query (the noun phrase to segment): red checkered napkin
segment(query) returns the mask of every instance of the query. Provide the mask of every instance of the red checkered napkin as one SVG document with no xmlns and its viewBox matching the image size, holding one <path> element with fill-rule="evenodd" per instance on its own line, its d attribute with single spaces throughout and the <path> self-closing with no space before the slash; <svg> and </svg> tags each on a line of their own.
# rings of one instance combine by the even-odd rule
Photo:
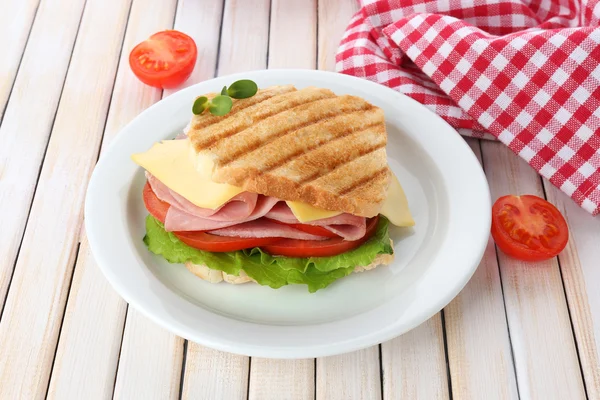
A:
<svg viewBox="0 0 600 400">
<path fill-rule="evenodd" d="M 342 41 L 337 56 L 337 71 L 381 83 L 410 96 L 441 116 L 463 135 L 478 137 L 496 137 L 594 216 L 600 212 L 600 14 L 600 1 L 562 0 L 450 0 L 446 1 L 410 0 L 361 0 L 361 10 L 353 17 Z"/>
</svg>

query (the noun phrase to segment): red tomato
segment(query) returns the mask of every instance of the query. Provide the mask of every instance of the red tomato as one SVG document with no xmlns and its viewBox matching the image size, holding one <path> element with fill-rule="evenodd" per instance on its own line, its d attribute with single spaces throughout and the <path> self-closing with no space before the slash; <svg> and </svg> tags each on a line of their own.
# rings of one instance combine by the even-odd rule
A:
<svg viewBox="0 0 600 400">
<path fill-rule="evenodd" d="M 156 33 L 134 47 L 129 56 L 129 64 L 134 74 L 144 83 L 159 88 L 173 88 L 178 86 L 188 79 L 194 68 L 197 57 L 197 47 L 192 38 L 185 34 L 174 30 L 169 30 Z"/>
<path fill-rule="evenodd" d="M 301 231 L 315 235 L 327 237 L 331 238 L 340 237 L 336 234 L 323 227 L 299 223 L 297 224 L 286 224 L 286 223 L 271 219 L 268 220 L 280 224 L 289 226 Z"/>
<path fill-rule="evenodd" d="M 281 238 L 246 238 L 219 236 L 199 231 L 191 231 L 187 232 L 173 232 L 181 241 L 190 246 L 198 249 L 213 252 L 226 252 L 258 247 L 275 243 L 282 240 Z"/>
<path fill-rule="evenodd" d="M 557 208 L 545 200 L 536 196 L 530 195 L 516 196 L 510 195 L 499 198 L 492 207 L 492 222 L 491 233 L 498 247 L 509 256 L 526 261 L 538 261 L 551 258 L 559 254 L 566 246 L 568 239 L 568 227 L 566 221 Z"/>
<path fill-rule="evenodd" d="M 291 257 L 321 257 L 334 256 L 356 248 L 368 240 L 374 233 L 376 229 L 378 221 L 378 216 L 367 221 L 366 234 L 360 239 L 353 241 L 347 241 L 340 237 L 319 241 L 317 240 L 313 241 L 293 239 L 282 239 L 274 244 L 262 246 L 262 249 L 266 252 L 273 255 L 279 255 Z"/>
<path fill-rule="evenodd" d="M 147 181 L 143 190 L 143 200 L 146 208 L 152 216 L 164 224 L 165 222 L 167 212 L 170 206 L 169 204 L 160 200 L 153 191 L 149 183 Z"/>
</svg>

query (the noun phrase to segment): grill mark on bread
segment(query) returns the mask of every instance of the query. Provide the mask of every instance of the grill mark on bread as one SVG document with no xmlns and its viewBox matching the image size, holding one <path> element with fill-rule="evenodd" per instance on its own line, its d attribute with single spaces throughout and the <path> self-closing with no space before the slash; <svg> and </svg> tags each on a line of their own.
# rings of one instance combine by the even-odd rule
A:
<svg viewBox="0 0 600 400">
<path fill-rule="evenodd" d="M 336 141 L 342 140 L 353 134 L 363 132 L 374 127 L 379 124 L 379 122 L 375 122 L 359 130 L 355 130 L 351 129 L 345 130 L 340 136 L 336 136 L 327 141 L 323 142 L 318 142 L 305 149 L 300 149 L 274 164 L 262 170 L 263 173 L 267 173 L 275 169 L 283 166 L 289 163 L 302 156 L 306 155 L 319 148 L 325 144 L 330 144 Z"/>
<path fill-rule="evenodd" d="M 198 145 L 195 145 L 197 152 L 199 147 L 205 149 L 213 147 L 219 142 L 224 139 L 231 137 L 268 118 L 286 111 L 292 110 L 298 107 L 301 107 L 329 97 L 319 97 L 306 101 L 303 99 L 294 99 L 289 102 L 291 106 L 283 110 L 273 110 L 257 117 L 253 118 L 251 123 L 247 123 L 232 127 L 230 130 L 223 130 L 217 135 L 207 138 Z M 318 94 L 322 96 L 323 92 Z M 291 93 L 289 92 L 284 94 Z M 278 102 L 274 104 L 280 103 Z"/>
<path fill-rule="evenodd" d="M 368 184 L 374 180 L 383 175 L 388 175 L 388 166 L 379 170 L 352 183 L 352 185 L 343 189 L 339 193 L 340 196 L 344 196 L 358 189 L 364 185 Z"/>
<path fill-rule="evenodd" d="M 363 157 L 385 147 L 386 143 L 384 142 L 357 152 L 353 154 L 347 159 L 343 159 L 333 165 L 333 166 L 323 173 L 323 171 L 318 171 L 308 176 L 303 178 L 296 182 L 300 185 L 305 186 L 309 184 L 318 178 L 322 178 L 333 172 L 337 169 L 361 157 Z"/>
<path fill-rule="evenodd" d="M 195 117 L 197 121 L 192 125 L 192 129 L 202 129 L 219 122 L 227 118 L 234 116 L 241 111 L 250 107 L 264 102 L 268 100 L 274 100 L 284 94 L 297 91 L 293 86 L 289 85 L 289 86 L 278 87 L 274 89 L 261 91 L 256 95 L 243 101 L 236 99 L 232 99 L 233 103 L 232 109 L 226 116 L 216 116 L 211 114 L 207 111 L 200 116 Z M 209 99 L 211 99 L 217 96 L 217 92 L 206 95 Z"/>
<path fill-rule="evenodd" d="M 227 157 L 222 158 L 219 163 L 219 167 L 223 167 L 240 158 L 247 156 L 251 153 L 261 149 L 262 148 L 285 136 L 293 134 L 300 130 L 308 128 L 313 125 L 323 124 L 332 119 L 344 116 L 349 114 L 358 112 L 363 113 L 367 112 L 372 106 L 359 109 L 342 109 L 334 110 L 333 113 L 325 116 L 317 116 L 298 125 L 290 127 L 279 132 L 274 135 L 269 137 L 265 140 L 254 143 L 237 152 L 230 152 Z M 352 126 L 343 134 L 346 135 L 353 133 Z M 328 142 L 322 142 L 312 147 L 316 148 Z M 304 149 L 299 149 L 298 152 L 304 152 Z M 268 168 L 268 169 L 271 170 L 277 167 Z M 320 99 L 324 101 L 329 99 Z M 298 156 L 296 154 L 294 158 Z"/>
</svg>

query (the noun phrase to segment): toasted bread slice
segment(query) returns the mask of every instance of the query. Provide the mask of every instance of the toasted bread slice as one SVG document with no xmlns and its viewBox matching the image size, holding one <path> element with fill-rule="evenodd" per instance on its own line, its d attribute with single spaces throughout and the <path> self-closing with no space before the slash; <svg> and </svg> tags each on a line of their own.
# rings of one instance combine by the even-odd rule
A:
<svg viewBox="0 0 600 400">
<path fill-rule="evenodd" d="M 387 162 L 386 150 L 387 138 L 383 111 L 361 98 L 347 95 L 338 96 L 328 89 L 309 87 L 297 91 L 293 86 L 275 86 L 259 91 L 254 97 L 235 101 L 230 113 L 219 118 L 206 113 L 194 117 L 188 135 L 196 151 L 208 153 L 214 162 L 213 181 L 227 183 L 254 192 L 287 200 L 304 202 L 316 207 L 368 217 L 378 214 L 385 199 L 391 175 Z"/>
<path fill-rule="evenodd" d="M 211 283 L 218 283 L 223 281 L 232 284 L 239 284 L 251 282 L 255 281 L 251 278 L 242 270 L 238 276 L 228 274 L 222 271 L 211 269 L 204 265 L 194 264 L 190 262 L 186 262 L 185 265 L 188 270 L 200 278 Z M 367 271 L 382 265 L 389 265 L 395 256 L 388 254 L 380 254 L 374 259 L 372 263 L 366 266 L 357 266 L 353 272 L 356 273 Z"/>
</svg>

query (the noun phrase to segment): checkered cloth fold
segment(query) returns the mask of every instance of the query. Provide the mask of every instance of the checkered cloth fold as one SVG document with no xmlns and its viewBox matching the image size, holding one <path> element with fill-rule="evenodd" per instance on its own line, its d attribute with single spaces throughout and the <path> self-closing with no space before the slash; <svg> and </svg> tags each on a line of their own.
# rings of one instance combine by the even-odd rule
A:
<svg viewBox="0 0 600 400">
<path fill-rule="evenodd" d="M 361 9 L 352 19 L 343 38 L 336 58 L 338 71 L 384 84 L 415 99 L 442 117 L 463 135 L 484 138 L 497 138 L 594 216 L 600 211 L 600 1 L 562 0 L 456 0 L 448 1 L 426 0 L 360 0 Z"/>
</svg>

